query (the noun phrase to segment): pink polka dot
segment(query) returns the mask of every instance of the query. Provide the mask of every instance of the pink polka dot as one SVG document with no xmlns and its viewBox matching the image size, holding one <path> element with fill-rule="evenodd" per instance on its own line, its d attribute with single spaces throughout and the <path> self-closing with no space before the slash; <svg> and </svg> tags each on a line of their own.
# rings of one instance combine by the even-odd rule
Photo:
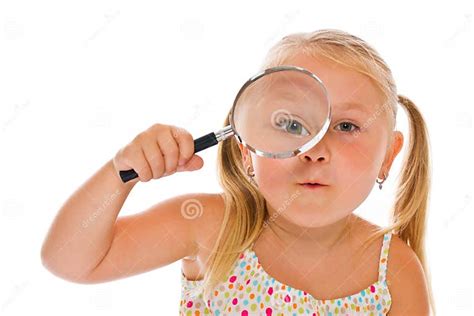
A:
<svg viewBox="0 0 474 316">
<path fill-rule="evenodd" d="M 191 308 L 193 306 L 193 302 L 192 301 L 188 301 L 187 305 L 185 305 L 189 308 Z"/>
<path fill-rule="evenodd" d="M 270 307 L 265 310 L 266 316 L 271 316 L 272 314 L 272 310 Z"/>
<path fill-rule="evenodd" d="M 235 274 L 234 276 L 231 276 L 229 280 L 229 281 L 233 283 L 234 281 L 235 283 L 236 278 Z"/>
<path fill-rule="evenodd" d="M 290 299 L 289 295 L 286 295 L 284 301 L 288 303 L 288 301 L 289 303 L 291 299 Z"/>
<path fill-rule="evenodd" d="M 241 313 L 241 316 L 248 316 L 248 311 L 247 310 L 243 310 Z"/>
<path fill-rule="evenodd" d="M 375 293 L 375 289 L 374 285 L 371 285 L 370 287 L 370 291 L 373 293 Z"/>
<path fill-rule="evenodd" d="M 272 295 L 273 291 L 273 288 L 271 287 L 269 287 L 268 292 L 269 295 Z"/>
<path fill-rule="evenodd" d="M 235 297 L 232 301 L 232 304 L 235 305 L 238 303 L 238 299 L 236 298 Z"/>
</svg>

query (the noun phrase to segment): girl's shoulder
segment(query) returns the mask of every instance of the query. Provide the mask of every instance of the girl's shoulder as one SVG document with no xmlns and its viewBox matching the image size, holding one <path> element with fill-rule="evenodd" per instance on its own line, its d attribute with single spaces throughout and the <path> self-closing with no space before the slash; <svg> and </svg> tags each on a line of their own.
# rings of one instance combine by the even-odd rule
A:
<svg viewBox="0 0 474 316">
<path fill-rule="evenodd" d="M 225 206 L 223 193 L 201 193 L 196 195 L 195 199 L 190 199 L 187 204 L 183 203 L 182 212 L 183 216 L 187 217 L 192 222 L 193 232 L 197 244 L 201 247 L 211 247 L 210 242 L 214 241 L 224 220 L 224 214 Z"/>
<path fill-rule="evenodd" d="M 192 232 L 197 248 L 196 253 L 192 256 L 183 258 L 182 263 L 182 271 L 185 277 L 190 280 L 198 280 L 203 278 L 203 271 L 207 271 L 207 266 L 214 244 L 217 239 L 218 235 L 224 219 L 225 206 L 223 193 L 207 193 L 205 194 L 200 194 L 193 200 L 189 202 L 193 209 L 187 213 L 194 215 L 188 217 L 192 222 Z M 186 213 L 183 209 L 182 212 Z"/>
<path fill-rule="evenodd" d="M 429 295 L 427 277 L 420 260 L 414 250 L 398 236 L 393 233 L 390 247 L 387 266 L 387 282 L 392 298 L 393 305 L 391 310 L 393 315 L 404 314 L 429 315 Z"/>
<path fill-rule="evenodd" d="M 195 226 L 197 229 L 197 235 L 196 233 L 197 242 L 204 242 L 216 234 L 218 229 L 222 225 L 224 218 L 225 205 L 223 193 L 207 193 L 205 194 L 201 194 L 198 200 L 197 206 L 199 209 L 199 213 L 195 220 Z"/>
<path fill-rule="evenodd" d="M 386 279 L 392 300 L 391 315 L 403 315 L 407 314 L 420 315 L 427 315 L 429 307 L 428 302 L 428 291 L 425 272 L 419 259 L 414 250 L 396 234 L 392 233 L 388 249 L 387 266 Z M 364 220 L 362 220 L 363 227 L 370 229 L 380 229 L 380 227 Z M 406 309 L 409 305 L 412 310 L 408 313 Z"/>
<path fill-rule="evenodd" d="M 407 257 L 413 257 L 413 255 L 417 256 L 416 255 L 412 248 L 405 242 L 395 233 L 392 232 L 391 239 L 389 245 L 389 256 L 388 261 L 391 261 L 392 265 L 397 265 L 404 262 Z M 373 231 L 382 229 L 383 228 L 366 220 L 360 217 L 356 217 L 359 222 L 359 227 L 358 232 L 360 232 L 362 238 L 367 238 Z"/>
</svg>

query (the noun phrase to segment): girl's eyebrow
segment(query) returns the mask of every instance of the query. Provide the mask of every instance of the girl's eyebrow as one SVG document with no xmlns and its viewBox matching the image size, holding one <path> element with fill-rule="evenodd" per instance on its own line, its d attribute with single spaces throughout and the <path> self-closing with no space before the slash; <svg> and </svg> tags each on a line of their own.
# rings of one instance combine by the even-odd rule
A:
<svg viewBox="0 0 474 316">
<path fill-rule="evenodd" d="M 336 104 L 338 105 L 333 108 L 341 111 L 346 110 L 355 110 L 368 114 L 370 114 L 369 110 L 363 105 L 359 103 L 350 101 L 345 101 L 347 102 L 341 102 Z"/>
</svg>

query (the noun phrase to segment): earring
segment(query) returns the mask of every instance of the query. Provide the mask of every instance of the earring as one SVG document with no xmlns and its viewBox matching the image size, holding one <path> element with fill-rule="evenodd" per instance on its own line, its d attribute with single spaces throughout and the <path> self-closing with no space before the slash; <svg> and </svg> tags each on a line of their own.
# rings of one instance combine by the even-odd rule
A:
<svg viewBox="0 0 474 316">
<path fill-rule="evenodd" d="M 377 178 L 376 180 L 376 184 L 377 183 L 379 184 L 379 188 L 380 190 L 382 189 L 382 185 L 385 181 L 387 178 L 388 174 L 386 175 L 384 171 L 383 175 L 384 173 L 384 177 L 383 180 L 379 182 Z"/>
<path fill-rule="evenodd" d="M 251 167 L 249 164 L 246 169 L 247 176 L 249 180 L 249 181 L 257 187 L 258 187 L 258 186 L 254 179 L 255 173 L 253 169 L 250 172 Z"/>
</svg>

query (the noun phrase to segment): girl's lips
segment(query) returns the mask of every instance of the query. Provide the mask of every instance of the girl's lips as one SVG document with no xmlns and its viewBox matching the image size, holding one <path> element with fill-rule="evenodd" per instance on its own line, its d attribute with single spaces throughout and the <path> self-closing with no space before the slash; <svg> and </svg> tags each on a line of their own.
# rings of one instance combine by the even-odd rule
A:
<svg viewBox="0 0 474 316">
<path fill-rule="evenodd" d="M 313 189 L 317 189 L 325 187 L 327 185 L 317 184 L 304 183 L 299 185 L 303 186 L 304 188 Z"/>
</svg>

